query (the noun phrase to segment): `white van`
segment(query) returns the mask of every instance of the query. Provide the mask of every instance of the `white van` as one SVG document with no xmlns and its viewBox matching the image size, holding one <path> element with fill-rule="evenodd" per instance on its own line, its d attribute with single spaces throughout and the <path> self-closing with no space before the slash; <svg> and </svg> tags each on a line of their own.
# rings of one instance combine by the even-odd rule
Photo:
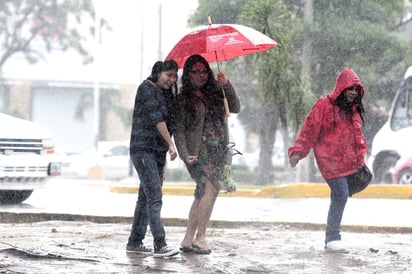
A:
<svg viewBox="0 0 412 274">
<path fill-rule="evenodd" d="M 374 175 L 374 181 L 377 183 L 391 183 L 391 170 L 394 166 L 399 158 L 406 156 L 412 156 L 412 72 L 412 66 L 407 69 L 400 87 L 395 97 L 388 121 L 383 126 L 377 133 L 374 138 L 372 144 L 371 155 L 368 161 L 369 164 L 372 168 Z"/>
<path fill-rule="evenodd" d="M 48 180 L 54 176 L 60 175 L 60 165 L 54 152 L 54 145 L 51 134 L 39 125 L 31 121 L 21 119 L 0 113 L 0 123 L 1 127 L 0 134 L 0 203 L 19 203 L 27 199 L 32 193 L 34 189 L 44 186 Z"/>
</svg>

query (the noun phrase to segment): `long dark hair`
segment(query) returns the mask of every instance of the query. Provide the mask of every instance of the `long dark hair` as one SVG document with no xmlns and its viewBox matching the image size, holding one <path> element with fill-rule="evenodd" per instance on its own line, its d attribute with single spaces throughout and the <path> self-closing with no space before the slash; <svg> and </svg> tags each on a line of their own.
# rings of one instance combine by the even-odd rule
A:
<svg viewBox="0 0 412 274">
<path fill-rule="evenodd" d="M 181 80 L 182 85 L 181 90 L 182 95 L 187 98 L 185 107 L 189 115 L 193 115 L 197 111 L 191 103 L 192 98 L 195 96 L 193 92 L 194 88 L 190 80 L 189 74 L 195 64 L 199 62 L 203 64 L 208 74 L 207 83 L 200 89 L 204 96 L 204 101 L 207 105 L 207 108 L 212 115 L 214 120 L 220 120 L 224 119 L 225 115 L 223 104 L 223 92 L 217 83 L 214 74 L 205 58 L 200 55 L 196 54 L 189 57 L 186 61 L 183 68 L 183 72 Z"/>
<path fill-rule="evenodd" d="M 360 88 L 359 86 L 356 86 L 357 96 L 353 102 L 348 102 L 343 92 L 336 98 L 335 103 L 339 108 L 339 112 L 343 114 L 345 118 L 349 120 L 350 121 L 352 121 L 353 117 L 353 116 L 352 108 L 355 104 L 356 110 L 359 114 L 362 120 L 362 122 L 364 121 L 364 117 L 363 116 L 365 112 L 364 107 L 362 101 L 362 97 L 361 93 Z"/>
<path fill-rule="evenodd" d="M 181 81 L 182 83 L 182 87 L 181 89 L 183 93 L 191 93 L 194 89 L 189 78 L 189 74 L 195 64 L 199 62 L 204 65 L 208 74 L 208 78 L 206 83 L 201 90 L 205 97 L 208 97 L 214 94 L 217 88 L 217 84 L 215 79 L 214 74 L 205 58 L 200 55 L 195 54 L 189 57 L 186 61 L 183 68 L 183 72 Z"/>
<path fill-rule="evenodd" d="M 153 65 L 151 73 L 149 77 L 147 77 L 147 80 L 149 80 L 155 83 L 158 81 L 159 74 L 165 71 L 175 70 L 177 73 L 178 69 L 178 64 L 173 60 L 169 60 L 167 61 L 158 61 Z M 172 89 L 173 96 L 174 95 L 175 95 L 177 91 L 177 81 L 176 81 Z"/>
</svg>

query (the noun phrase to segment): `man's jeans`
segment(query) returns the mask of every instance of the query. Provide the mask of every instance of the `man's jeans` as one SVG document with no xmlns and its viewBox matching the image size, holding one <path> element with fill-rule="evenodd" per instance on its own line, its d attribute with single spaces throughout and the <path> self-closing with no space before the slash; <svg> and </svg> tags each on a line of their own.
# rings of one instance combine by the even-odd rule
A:
<svg viewBox="0 0 412 274">
<path fill-rule="evenodd" d="M 142 244 L 145 236 L 148 223 L 154 240 L 154 247 L 156 250 L 166 245 L 165 238 L 165 230 L 161 219 L 162 197 L 162 187 L 165 164 L 165 157 L 160 157 L 150 153 L 138 153 L 140 154 L 130 156 L 139 176 L 140 182 L 138 197 L 136 204 L 131 232 L 129 239 L 129 244 L 136 245 Z"/>
<path fill-rule="evenodd" d="M 341 240 L 340 230 L 341 226 L 341 222 L 346 203 L 349 195 L 348 186 L 346 177 L 340 177 L 338 178 L 326 180 L 331 190 L 331 199 L 328 213 L 326 230 L 326 234 L 325 243 L 336 240 Z"/>
</svg>

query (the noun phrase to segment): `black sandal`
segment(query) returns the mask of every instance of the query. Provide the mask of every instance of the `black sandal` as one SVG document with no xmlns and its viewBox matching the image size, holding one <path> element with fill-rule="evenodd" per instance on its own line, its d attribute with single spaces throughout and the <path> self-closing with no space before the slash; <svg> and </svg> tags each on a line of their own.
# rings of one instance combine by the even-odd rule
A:
<svg viewBox="0 0 412 274">
<path fill-rule="evenodd" d="M 202 254 L 207 255 L 211 253 L 211 249 L 202 249 L 195 243 L 192 244 L 192 249 L 193 253 L 198 254 Z"/>
<path fill-rule="evenodd" d="M 181 246 L 180 248 L 180 252 L 181 251 L 184 253 L 192 253 L 193 252 L 193 248 L 191 247 L 187 247 Z"/>
</svg>

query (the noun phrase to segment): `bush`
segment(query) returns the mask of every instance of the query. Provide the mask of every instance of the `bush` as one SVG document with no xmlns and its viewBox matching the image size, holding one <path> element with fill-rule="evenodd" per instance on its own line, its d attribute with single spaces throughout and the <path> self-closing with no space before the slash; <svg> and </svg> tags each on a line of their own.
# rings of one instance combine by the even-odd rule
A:
<svg viewBox="0 0 412 274">
<path fill-rule="evenodd" d="M 192 180 L 188 172 L 185 168 L 166 168 L 165 173 L 165 181 L 172 182 L 187 182 L 192 181 Z"/>
<path fill-rule="evenodd" d="M 232 168 L 233 177 L 237 183 L 253 184 L 255 180 L 255 176 L 256 176 L 255 172 L 250 170 L 249 169 L 246 165 L 233 165 Z"/>
</svg>

